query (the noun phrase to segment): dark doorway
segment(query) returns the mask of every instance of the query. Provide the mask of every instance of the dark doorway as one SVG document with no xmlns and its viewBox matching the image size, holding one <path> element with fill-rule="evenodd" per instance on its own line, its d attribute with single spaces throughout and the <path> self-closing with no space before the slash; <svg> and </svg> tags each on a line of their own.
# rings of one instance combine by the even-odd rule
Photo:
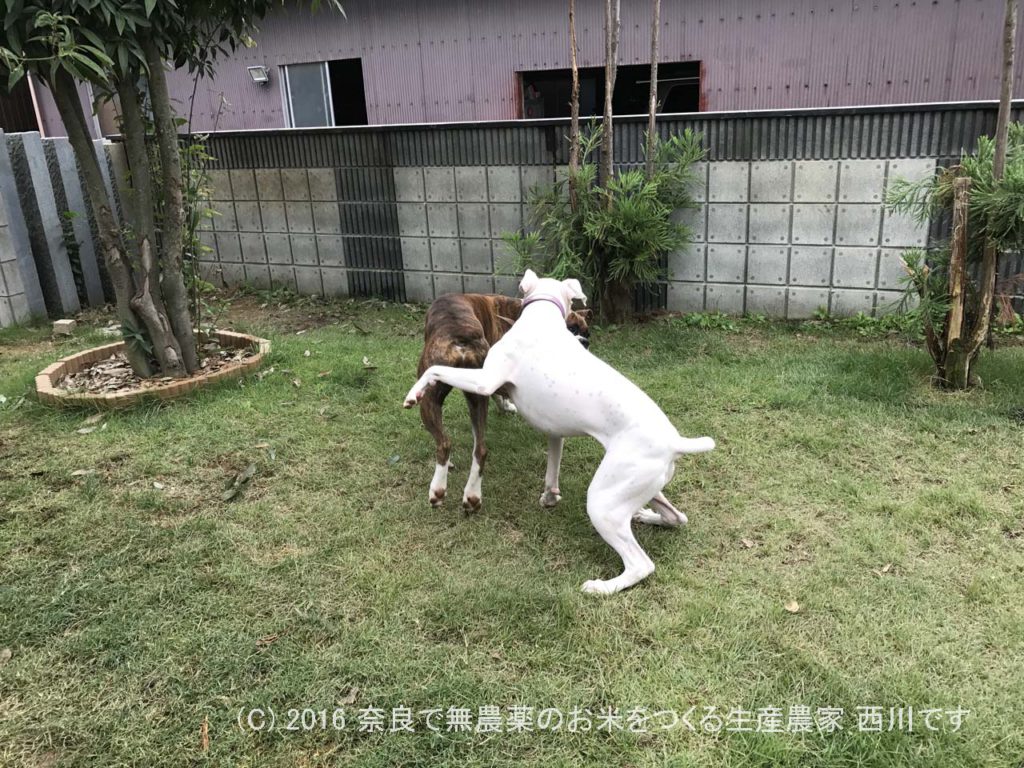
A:
<svg viewBox="0 0 1024 768">
<path fill-rule="evenodd" d="M 571 70 L 522 71 L 522 116 L 527 119 L 570 116 Z M 700 62 L 659 63 L 658 71 L 659 113 L 698 112 L 700 102 Z M 613 102 L 613 113 L 617 115 L 646 114 L 648 107 L 650 65 L 623 65 L 618 67 Z M 580 116 L 600 115 L 603 111 L 605 84 L 603 67 L 588 67 L 579 69 L 580 83 Z"/>
<path fill-rule="evenodd" d="M 353 59 L 335 60 L 327 62 L 333 111 L 334 125 L 338 126 L 353 125 L 366 125 L 368 121 L 361 59 Z"/>
</svg>

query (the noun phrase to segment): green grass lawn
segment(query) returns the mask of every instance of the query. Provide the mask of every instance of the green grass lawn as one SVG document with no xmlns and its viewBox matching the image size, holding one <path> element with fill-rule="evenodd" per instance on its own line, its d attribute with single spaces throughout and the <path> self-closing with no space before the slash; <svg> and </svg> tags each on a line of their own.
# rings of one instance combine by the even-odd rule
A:
<svg viewBox="0 0 1024 768">
<path fill-rule="evenodd" d="M 668 318 L 631 328 L 596 332 L 592 349 L 650 392 L 684 434 L 714 436 L 716 452 L 682 459 L 667 495 L 691 517 L 687 528 L 638 530 L 658 570 L 639 587 L 605 599 L 579 593 L 582 581 L 618 574 L 620 561 L 591 528 L 584 507 L 587 484 L 601 457 L 598 444 L 582 438 L 566 442 L 559 508 L 540 508 L 546 441 L 514 416 L 492 414 L 483 510 L 466 518 L 458 507 L 472 446 L 465 404 L 453 395 L 446 412 L 456 450 L 447 507 L 435 510 L 426 503 L 434 449 L 416 414 L 399 407 L 417 367 L 423 311 L 374 303 L 259 308 L 246 299 L 231 314 L 233 326 L 273 338 L 272 373 L 200 393 L 187 400 L 110 415 L 92 434 L 77 434 L 86 414 L 48 410 L 27 397 L 34 374 L 56 357 L 98 343 L 95 333 L 55 344 L 42 329 L 0 335 L 0 558 L 0 650 L 0 723 L 0 766 L 440 766 L 1016 766 L 1024 753 L 1024 486 L 1022 434 L 1024 347 L 984 355 L 984 391 L 952 396 L 931 390 L 926 352 L 902 340 L 753 322 L 705 331 Z M 497 707 L 559 708 L 563 729 L 521 733 L 449 732 L 431 733 L 417 713 L 413 733 L 359 732 L 359 709 L 410 710 Z M 844 708 L 841 732 L 739 732 L 759 710 L 800 708 Z M 572 708 L 593 712 L 688 712 L 694 731 L 663 716 L 620 729 L 567 730 Z M 239 727 L 237 714 L 257 707 L 276 712 L 277 728 L 256 733 Z M 326 710 L 327 728 L 286 730 L 289 708 Z M 240 499 L 223 502 L 224 484 L 254 461 L 258 471 Z M 928 732 L 922 710 L 970 710 L 958 732 L 944 718 Z M 883 733 L 860 732 L 857 707 L 884 707 Z M 889 730 L 890 708 L 914 708 L 913 731 Z M 345 709 L 345 729 L 331 727 L 335 708 Z"/>
</svg>

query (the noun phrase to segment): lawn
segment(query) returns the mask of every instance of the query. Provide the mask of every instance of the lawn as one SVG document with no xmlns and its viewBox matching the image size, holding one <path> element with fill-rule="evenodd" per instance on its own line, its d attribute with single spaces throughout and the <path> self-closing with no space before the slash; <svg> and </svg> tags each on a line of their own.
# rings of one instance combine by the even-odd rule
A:
<svg viewBox="0 0 1024 768">
<path fill-rule="evenodd" d="M 0 702 L 0 766 L 475 766 L 1010 766 L 1024 755 L 1024 509 L 1021 465 L 1024 347 L 984 354 L 984 390 L 955 396 L 930 389 L 927 354 L 906 340 L 825 328 L 746 322 L 703 328 L 666 318 L 626 329 L 596 330 L 592 349 L 647 389 L 685 435 L 713 435 L 720 447 L 711 454 L 683 458 L 667 494 L 691 519 L 683 530 L 641 528 L 637 535 L 659 569 L 633 590 L 603 599 L 578 592 L 583 580 L 615 576 L 621 563 L 588 524 L 585 490 L 601 456 L 596 442 L 570 439 L 563 458 L 562 504 L 552 512 L 540 508 L 545 441 L 514 416 L 492 414 L 483 510 L 468 518 L 457 507 L 472 445 L 465 404 L 452 396 L 447 411 L 457 466 L 445 508 L 427 506 L 434 448 L 417 415 L 399 406 L 415 375 L 423 310 L 372 303 L 259 305 L 249 297 L 233 305 L 229 323 L 273 338 L 272 372 L 166 404 L 110 415 L 89 434 L 78 434 L 86 414 L 50 411 L 27 397 L 34 373 L 57 357 L 99 342 L 92 331 L 58 344 L 43 330 L 17 330 L 0 340 L 0 563 L 0 650 Z M 445 717 L 492 706 L 502 708 L 501 732 L 445 730 Z M 238 499 L 223 501 L 224 486 L 253 462 L 256 474 Z M 387 732 L 395 708 L 410 708 L 415 732 Z M 539 710 L 558 708 L 565 719 L 560 730 L 540 729 Z M 531 707 L 532 731 L 514 732 L 514 706 Z M 573 708 L 592 712 L 591 731 L 568 725 Z M 385 712 L 385 733 L 366 729 L 375 708 Z M 842 708 L 839 730 L 829 732 L 826 708 Z M 945 710 L 970 710 L 956 730 Z M 689 717 L 671 729 L 669 710 Z M 881 733 L 869 709 L 882 708 Z"/>
</svg>

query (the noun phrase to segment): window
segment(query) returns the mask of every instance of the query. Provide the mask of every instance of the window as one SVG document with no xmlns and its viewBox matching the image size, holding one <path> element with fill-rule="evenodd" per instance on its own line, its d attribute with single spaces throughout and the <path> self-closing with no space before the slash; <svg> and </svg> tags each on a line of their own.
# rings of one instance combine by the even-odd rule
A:
<svg viewBox="0 0 1024 768">
<path fill-rule="evenodd" d="M 566 117 L 570 115 L 571 70 L 545 70 L 521 73 L 523 103 L 522 116 L 528 119 L 548 117 Z M 678 62 L 674 63 L 658 63 L 658 113 L 691 112 L 699 111 L 700 93 L 700 62 Z M 613 113 L 617 115 L 646 114 L 648 109 L 650 65 L 620 65 L 617 69 L 615 88 L 613 96 Z M 604 95 L 604 67 L 587 67 L 579 69 L 580 87 L 580 116 L 600 115 L 603 111 Z"/>
<path fill-rule="evenodd" d="M 288 65 L 284 67 L 284 84 L 283 91 L 286 126 L 296 128 L 367 124 L 367 116 L 361 59 L 346 59 L 333 61 Z"/>
</svg>

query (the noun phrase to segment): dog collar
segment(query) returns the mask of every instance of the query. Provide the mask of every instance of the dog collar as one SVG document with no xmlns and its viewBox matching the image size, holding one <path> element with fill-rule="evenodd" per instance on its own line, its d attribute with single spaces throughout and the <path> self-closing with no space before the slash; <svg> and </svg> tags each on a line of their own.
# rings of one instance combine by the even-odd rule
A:
<svg viewBox="0 0 1024 768">
<path fill-rule="evenodd" d="M 538 296 L 524 300 L 522 305 L 523 309 L 530 304 L 535 302 L 546 301 L 552 303 L 560 309 L 563 317 L 567 317 L 567 312 L 565 307 L 557 298 L 550 296 Z"/>
</svg>

